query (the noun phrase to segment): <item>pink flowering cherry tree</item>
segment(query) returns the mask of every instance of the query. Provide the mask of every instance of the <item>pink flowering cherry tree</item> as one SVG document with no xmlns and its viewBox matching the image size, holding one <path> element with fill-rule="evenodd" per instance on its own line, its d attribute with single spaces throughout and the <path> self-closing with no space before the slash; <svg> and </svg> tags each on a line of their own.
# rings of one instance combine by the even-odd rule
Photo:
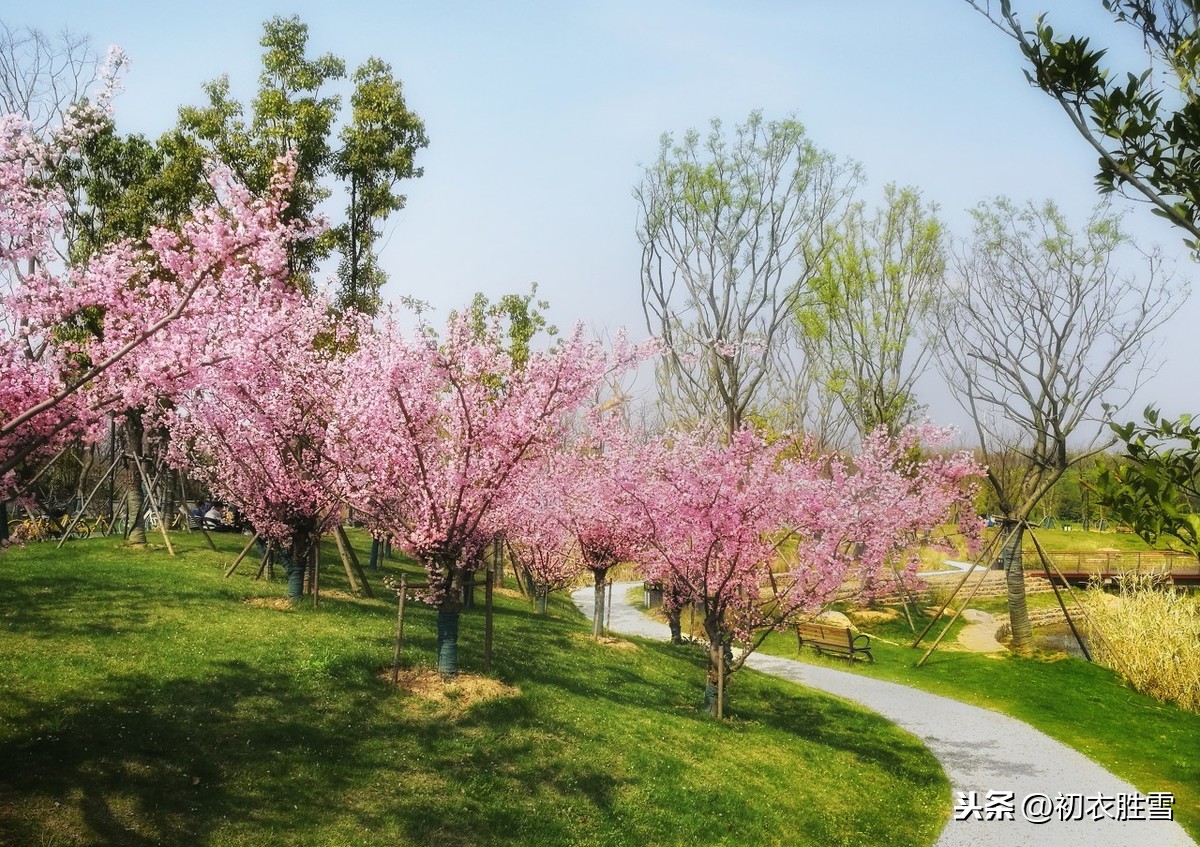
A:
<svg viewBox="0 0 1200 847">
<path fill-rule="evenodd" d="M 643 470 L 634 436 L 616 415 L 590 415 L 584 432 L 543 464 L 529 485 L 548 492 L 554 508 L 546 510 L 543 520 L 552 521 L 568 534 L 578 552 L 582 567 L 592 574 L 594 588 L 593 638 L 603 636 L 605 615 L 605 587 L 609 571 L 617 564 L 638 562 L 642 556 L 645 531 L 639 524 L 645 514 L 637 508 Z"/>
<path fill-rule="evenodd" d="M 81 267 L 61 269 L 54 248 L 62 236 L 63 198 L 48 176 L 57 157 L 68 153 L 87 131 L 86 112 L 72 112 L 72 122 L 48 140 L 36 138 L 26 123 L 11 116 L 0 118 L 0 253 L 6 285 L 0 295 L 0 499 L 14 495 L 19 486 L 12 471 L 20 465 L 83 433 L 106 412 L 152 405 L 186 386 L 198 369 L 234 355 L 230 347 L 254 344 L 260 314 L 272 312 L 285 292 L 287 246 L 312 228 L 302 223 L 283 223 L 281 213 L 294 169 L 285 158 L 266 198 L 253 197 L 224 170 L 210 175 L 218 199 L 176 230 L 154 229 L 144 243 L 121 241 L 93 256 Z M 99 326 L 95 333 L 63 334 L 57 330 L 85 314 Z"/>
<path fill-rule="evenodd" d="M 553 455 L 544 460 L 529 462 L 523 472 L 515 477 L 510 492 L 499 512 L 497 522 L 520 576 L 527 577 L 540 615 L 546 613 L 547 598 L 550 592 L 567 587 L 578 577 L 583 568 L 582 558 L 574 538 L 558 519 L 562 506 L 556 490 L 546 484 L 546 474 L 553 460 Z"/>
<path fill-rule="evenodd" d="M 641 462 L 650 476 L 638 495 L 648 557 L 645 564 L 648 577 L 667 585 L 666 598 L 697 606 L 708 645 L 709 665 L 705 704 L 717 714 L 718 667 L 728 675 L 740 668 L 766 635 L 799 613 L 815 611 L 830 600 L 852 574 L 862 578 L 878 576 L 889 561 L 912 543 L 914 532 L 941 525 L 959 502 L 962 514 L 973 514 L 970 504 L 980 469 L 964 454 L 924 460 L 910 458 L 920 433 L 910 432 L 894 442 L 882 435 L 869 437 L 859 457 L 823 456 L 807 450 L 798 456 L 787 442 L 766 443 L 750 430 L 740 430 L 727 443 L 713 435 L 678 433 L 643 447 Z M 743 647 L 739 655 L 732 652 L 735 641 Z"/>
<path fill-rule="evenodd" d="M 208 369 L 195 387 L 177 396 L 167 421 L 171 438 L 169 460 L 206 484 L 217 497 L 239 508 L 260 537 L 284 553 L 289 601 L 299 602 L 321 536 L 339 519 L 341 500 L 337 471 L 327 451 L 328 431 L 337 414 L 336 400 L 342 361 L 337 349 L 355 323 L 331 319 L 328 303 L 293 292 L 277 304 L 274 313 L 260 315 L 262 335 L 254 346 L 238 348 L 218 367 Z"/>
<path fill-rule="evenodd" d="M 426 331 L 405 335 L 392 328 L 366 339 L 349 359 L 339 402 L 344 412 L 337 426 L 337 460 L 345 476 L 343 484 L 350 504 L 367 519 L 376 533 L 391 535 L 399 547 L 423 565 L 428 578 L 427 599 L 438 607 L 438 664 L 444 676 L 456 675 L 458 622 L 464 587 L 481 565 L 483 552 L 498 528 L 498 507 L 511 494 L 514 478 L 522 464 L 539 457 L 562 440 L 568 418 L 591 397 L 607 372 L 624 363 L 627 351 L 611 351 L 585 337 L 579 328 L 547 351 L 533 352 L 519 364 L 502 348 L 498 332 L 476 332 L 467 313 L 452 316 L 441 339 Z"/>
</svg>

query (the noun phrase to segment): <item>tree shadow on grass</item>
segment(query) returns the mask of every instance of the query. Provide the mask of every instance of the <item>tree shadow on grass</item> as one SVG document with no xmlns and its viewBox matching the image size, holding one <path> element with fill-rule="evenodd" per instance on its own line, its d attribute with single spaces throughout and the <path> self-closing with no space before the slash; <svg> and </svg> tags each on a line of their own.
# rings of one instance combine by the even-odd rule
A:
<svg viewBox="0 0 1200 847">
<path fill-rule="evenodd" d="M 941 780 L 940 769 L 931 753 L 916 739 L 898 731 L 887 719 L 795 683 L 760 684 L 748 668 L 731 677 L 727 712 L 732 719 L 756 723 L 800 737 L 808 741 L 854 757 L 861 762 L 881 768 L 918 785 L 931 785 Z M 563 662 L 537 655 L 509 661 L 515 675 L 558 687 L 591 701 L 656 703 L 665 713 L 679 714 L 681 707 L 694 707 L 695 720 L 710 720 L 701 708 L 706 660 L 703 650 L 690 645 L 673 645 L 635 640 L 638 658 L 616 668 L 610 663 L 601 668 L 587 665 L 585 650 L 575 649 L 581 660 L 577 668 L 565 668 Z M 672 684 L 651 683 L 638 669 L 637 662 L 649 662 L 660 668 L 674 666 L 678 669 Z M 574 622 L 563 621 L 564 638 L 578 626 Z M 552 620 L 543 625 L 556 626 Z"/>
<path fill-rule="evenodd" d="M 746 684 L 736 696 L 753 700 L 753 707 L 735 705 L 733 712 L 770 727 L 798 735 L 814 743 L 852 755 L 859 761 L 878 767 L 915 785 L 928 786 L 943 781 L 942 771 L 934 756 L 919 740 L 899 730 L 883 717 L 796 684 L 768 687 Z"/>
<path fill-rule="evenodd" d="M 310 697 L 297 691 L 287 676 L 269 675 L 238 662 L 226 662 L 202 679 L 158 679 L 137 675 L 106 679 L 99 688 L 48 704 L 25 698 L 18 710 L 24 713 L 19 732 L 5 732 L 0 750 L 0 833 L 15 843 L 37 843 L 38 832 L 57 828 L 91 844 L 148 845 L 202 843 L 217 824 L 232 819 L 255 821 L 266 827 L 282 814 L 281 798 L 267 796 L 242 777 L 247 773 L 269 773 L 292 755 L 298 743 L 332 748 L 336 741 L 328 729 L 305 719 L 314 707 Z M 293 787 L 296 796 L 315 795 L 319 787 L 301 782 Z M 8 814 L 14 808 L 24 808 L 24 815 Z"/>
<path fill-rule="evenodd" d="M 573 730 L 533 711 L 520 697 L 488 701 L 464 710 L 427 709 L 363 672 L 359 655 L 286 674 L 235 661 L 210 664 L 198 678 L 164 680 L 143 675 L 112 676 L 91 690 L 45 702 L 28 693 L 9 692 L 10 726 L 0 726 L 0 844 L 38 844 L 50 834 L 63 843 L 118 845 L 215 844 L 234 840 L 249 844 L 293 844 L 306 837 L 317 843 L 419 843 L 424 845 L 571 843 L 575 830 L 571 814 L 587 814 L 615 831 L 614 796 L 623 783 L 600 762 L 577 756 L 564 741 Z"/>
</svg>

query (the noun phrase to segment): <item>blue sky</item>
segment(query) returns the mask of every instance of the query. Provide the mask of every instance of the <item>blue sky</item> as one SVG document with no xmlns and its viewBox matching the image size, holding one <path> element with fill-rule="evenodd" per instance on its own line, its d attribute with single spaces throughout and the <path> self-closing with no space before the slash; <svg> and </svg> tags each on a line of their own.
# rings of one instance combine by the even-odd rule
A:
<svg viewBox="0 0 1200 847">
<path fill-rule="evenodd" d="M 967 209 L 1001 193 L 1018 200 L 1054 198 L 1079 225 L 1097 198 L 1093 189 L 1094 157 L 1051 100 L 1027 86 L 1014 45 L 962 2 L 873 0 L 776 2 L 599 2 L 419 3 L 311 2 L 77 3 L 48 0 L 0 14 L 9 23 L 90 34 L 99 45 L 120 44 L 133 60 L 115 109 L 120 128 L 155 135 L 173 125 L 178 105 L 202 102 L 201 83 L 228 72 L 237 97 L 251 99 L 259 70 L 261 22 L 275 14 L 297 14 L 310 26 L 310 51 L 342 55 L 351 68 L 373 54 L 389 62 L 404 83 L 407 100 L 426 122 L 431 145 L 419 156 L 426 175 L 408 186 L 408 208 L 393 218 L 383 261 L 392 278 L 385 296 L 419 296 L 445 311 L 481 290 L 491 295 L 524 290 L 535 280 L 560 326 L 579 319 L 600 330 L 624 326 L 642 335 L 635 205 L 630 193 L 644 164 L 655 157 L 660 133 L 704 126 L 715 116 L 732 126 L 758 107 L 768 119 L 795 115 L 819 146 L 863 164 L 869 201 L 888 181 L 920 188 L 959 237 L 969 233 Z M 1200 403 L 1191 388 L 1199 305 L 1189 301 L 1166 328 L 1161 375 L 1137 398 L 1178 412 Z M 1177 234 L 1138 204 L 1127 223 L 1143 242 L 1158 241 L 1180 259 L 1180 273 L 1195 275 Z M 1112 36 L 1098 4 L 1046 2 L 1058 27 Z M 924 399 L 939 420 L 962 421 L 935 378 L 923 385 Z M 1138 52 L 1127 40 L 1114 54 Z"/>
</svg>

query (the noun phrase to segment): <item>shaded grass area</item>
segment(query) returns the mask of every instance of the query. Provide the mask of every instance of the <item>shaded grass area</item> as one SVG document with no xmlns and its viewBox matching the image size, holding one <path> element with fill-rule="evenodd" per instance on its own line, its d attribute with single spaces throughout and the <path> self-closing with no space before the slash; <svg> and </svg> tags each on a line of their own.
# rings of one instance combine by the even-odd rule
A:
<svg viewBox="0 0 1200 847">
<path fill-rule="evenodd" d="M 915 665 L 942 627 L 936 626 L 918 650 L 909 647 L 915 637 L 902 617 L 859 626 L 871 635 L 875 663 L 856 662 L 851 669 L 844 660 L 820 657 L 808 649 L 797 656 L 797 643 L 792 633 L 771 633 L 763 651 L 889 680 L 1004 713 L 1024 721 L 1086 755 L 1143 792 L 1166 791 L 1175 794 L 1175 817 L 1194 839 L 1200 840 L 1200 716 L 1134 692 L 1112 670 L 1058 653 L 1037 653 L 1030 659 L 1007 654 L 987 655 L 938 648 L 920 669 Z M 972 602 L 974 607 L 1007 612 L 1003 597 L 993 601 Z M 943 644 L 951 645 L 963 623 L 958 622 Z M 1060 790 L 1068 792 L 1074 789 L 1065 784 Z"/>
<path fill-rule="evenodd" d="M 249 562 L 229 581 L 220 576 L 244 539 L 218 536 L 219 554 L 201 549 L 198 537 L 178 535 L 181 556 L 125 549 L 104 538 L 75 543 L 59 552 L 40 544 L 0 554 L 0 844 L 376 845 L 930 844 L 949 815 L 949 787 L 935 760 L 915 739 L 849 704 L 754 674 L 740 674 L 732 694 L 734 718 L 723 726 L 699 712 L 702 657 L 692 650 L 651 643 L 595 644 L 565 597 L 552 601 L 552 615 L 535 619 L 521 598 L 498 597 L 495 675 L 521 693 L 464 707 L 431 702 L 390 688 L 379 672 L 390 662 L 395 622 L 394 599 L 361 600 L 348 597 L 342 574 L 326 569 L 321 608 L 280 609 L 250 601 L 283 597 L 283 583 L 253 582 Z M 433 614 L 414 603 L 407 612 L 405 662 L 433 664 Z M 465 671 L 481 667 L 482 614 L 469 612 L 463 619 L 460 660 Z"/>
</svg>

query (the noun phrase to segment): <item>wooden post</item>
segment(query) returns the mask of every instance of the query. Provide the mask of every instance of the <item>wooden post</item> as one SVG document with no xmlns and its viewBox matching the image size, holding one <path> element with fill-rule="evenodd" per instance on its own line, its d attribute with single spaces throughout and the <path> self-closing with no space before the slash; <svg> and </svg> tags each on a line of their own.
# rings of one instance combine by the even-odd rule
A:
<svg viewBox="0 0 1200 847">
<path fill-rule="evenodd" d="M 347 546 L 340 526 L 335 526 L 333 533 L 336 545 L 347 577 L 348 583 L 355 594 L 360 593 L 360 589 L 351 565 L 347 550 Z"/>
<path fill-rule="evenodd" d="M 375 596 L 369 582 L 353 547 L 349 540 L 344 528 L 340 525 L 336 525 L 335 531 L 340 537 L 349 556 L 350 561 L 361 585 L 362 593 L 367 597 L 372 598 Z"/>
<path fill-rule="evenodd" d="M 400 586 L 398 597 L 397 630 L 393 663 L 392 672 L 392 684 L 396 685 L 398 681 L 399 666 L 403 639 L 404 612 L 407 590 L 407 575 L 401 575 Z"/>
<path fill-rule="evenodd" d="M 501 539 L 498 534 L 493 540 L 493 550 L 492 554 L 493 558 L 493 579 L 499 587 L 503 587 L 504 573 L 503 544 Z"/>
<path fill-rule="evenodd" d="M 257 580 L 262 579 L 265 573 L 270 579 L 273 575 L 271 564 L 273 549 L 273 542 L 268 540 L 264 547 L 264 552 L 260 566 L 255 578 Z"/>
<path fill-rule="evenodd" d="M 1085 658 L 1089 662 L 1094 662 L 1088 648 L 1077 629 L 1073 620 L 1065 605 L 1058 588 L 1054 580 L 1052 572 L 1053 565 L 1034 533 L 1030 532 L 1030 536 L 1034 544 L 1060 607 L 1064 614 L 1065 619 Z M 1066 584 L 1065 577 L 1063 583 Z"/>
<path fill-rule="evenodd" d="M 724 656 L 725 648 L 722 642 L 718 648 L 717 667 L 717 717 L 719 720 L 723 719 L 724 693 Z"/>
<path fill-rule="evenodd" d="M 197 529 L 202 535 L 208 545 L 213 551 L 217 551 L 217 548 L 211 537 L 205 528 L 202 519 L 198 523 Z M 184 520 L 184 525 L 189 533 L 193 532 L 190 526 L 191 513 L 188 510 L 186 504 L 179 506 L 179 512 Z"/>
<path fill-rule="evenodd" d="M 916 601 L 904 583 L 898 567 L 893 558 L 891 565 L 895 579 L 903 594 L 902 606 L 904 610 L 905 616 L 912 632 L 916 633 L 916 628 L 909 608 L 910 604 L 916 608 Z"/>
<path fill-rule="evenodd" d="M 312 603 L 314 608 L 318 607 L 319 603 L 319 580 L 320 558 L 320 535 L 317 534 L 316 543 L 312 545 L 311 553 L 312 593 Z"/>
<path fill-rule="evenodd" d="M 916 667 L 921 667 L 947 634 L 962 613 L 967 607 L 985 581 L 987 572 L 985 570 L 984 577 L 979 580 L 959 609 L 955 613 L 949 622 L 917 663 Z"/>
<path fill-rule="evenodd" d="M 965 584 L 979 562 L 973 562 L 952 592 L 911 645 L 912 648 L 916 648 L 930 630 L 941 617 L 955 597 Z M 984 579 L 995 560 L 994 550 L 1003 550 L 1005 544 L 996 545 L 1002 534 L 998 533 L 985 548 L 980 558 L 981 560 L 986 558 L 987 562 L 984 573 Z M 1009 536 L 1005 536 L 1006 543 Z"/>
<path fill-rule="evenodd" d="M 139 474 L 146 487 L 146 502 L 155 517 L 169 553 L 172 557 L 176 555 L 168 535 L 164 517 L 155 502 L 154 490 L 138 456 L 136 452 L 132 454 Z"/>
<path fill-rule="evenodd" d="M 484 664 L 483 668 L 485 673 L 491 670 L 493 647 L 493 572 L 489 569 L 485 574 L 485 622 L 484 645 Z"/>
<path fill-rule="evenodd" d="M 245 558 L 258 538 L 257 532 L 251 538 L 231 565 L 226 570 L 223 575 L 227 578 L 230 577 Z"/>
<path fill-rule="evenodd" d="M 79 512 L 73 518 L 65 530 L 57 545 L 56 549 L 60 549 L 71 532 L 83 517 L 85 511 L 99 489 L 110 475 L 112 474 L 120 460 L 118 456 L 110 465 L 108 469 L 97 483 L 80 508 Z"/>
</svg>

